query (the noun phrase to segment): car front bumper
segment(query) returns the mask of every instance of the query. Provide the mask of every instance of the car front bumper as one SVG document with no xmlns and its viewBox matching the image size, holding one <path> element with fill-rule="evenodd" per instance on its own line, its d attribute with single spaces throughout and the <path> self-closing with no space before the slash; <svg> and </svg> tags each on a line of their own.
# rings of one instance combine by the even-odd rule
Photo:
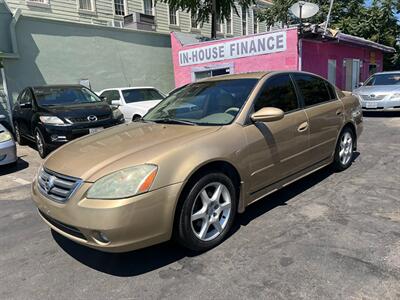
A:
<svg viewBox="0 0 400 300">
<path fill-rule="evenodd" d="M 4 165 L 13 163 L 17 161 L 16 146 L 15 142 L 11 139 L 11 140 L 3 142 L 0 142 L 0 165 Z"/>
<path fill-rule="evenodd" d="M 47 125 L 43 124 L 39 127 L 42 132 L 45 139 L 47 145 L 52 148 L 56 148 L 68 142 L 78 138 L 89 134 L 91 129 L 96 128 L 100 128 L 105 129 L 117 125 L 122 124 L 126 121 L 122 118 L 105 121 L 93 123 L 77 124 L 65 126 Z"/>
<path fill-rule="evenodd" d="M 387 110 L 400 109 L 400 100 L 395 100 L 397 101 L 392 100 L 388 100 L 382 99 L 384 100 L 373 101 L 369 101 L 361 100 L 362 109 L 365 110 Z"/>
<path fill-rule="evenodd" d="M 163 242 L 171 239 L 176 204 L 182 184 L 175 184 L 126 199 L 116 200 L 98 200 L 85 198 L 86 191 L 90 188 L 91 183 L 84 183 L 72 197 L 64 203 L 59 203 L 47 198 L 39 191 L 35 180 L 32 185 L 32 196 L 42 218 L 51 228 L 60 234 L 80 244 L 106 252 L 126 252 Z"/>
</svg>

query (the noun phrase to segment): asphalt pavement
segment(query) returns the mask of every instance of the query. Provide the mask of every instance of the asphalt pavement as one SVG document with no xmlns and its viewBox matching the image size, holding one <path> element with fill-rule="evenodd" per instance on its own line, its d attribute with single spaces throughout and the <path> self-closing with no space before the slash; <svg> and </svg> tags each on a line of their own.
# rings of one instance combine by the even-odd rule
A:
<svg viewBox="0 0 400 300">
<path fill-rule="evenodd" d="M 333 174 L 327 167 L 271 195 L 249 207 L 239 218 L 232 234 L 223 244 L 206 253 L 196 255 L 169 242 L 148 248 L 124 254 L 107 254 L 80 246 L 51 231 L 40 219 L 30 197 L 30 184 L 41 162 L 37 153 L 29 146 L 18 147 L 20 159 L 16 168 L 0 168 L 0 299 L 198 299 L 202 298 L 217 299 L 400 299 L 400 113 L 368 113 L 364 120 L 365 128 L 354 163 L 347 171 Z"/>
</svg>

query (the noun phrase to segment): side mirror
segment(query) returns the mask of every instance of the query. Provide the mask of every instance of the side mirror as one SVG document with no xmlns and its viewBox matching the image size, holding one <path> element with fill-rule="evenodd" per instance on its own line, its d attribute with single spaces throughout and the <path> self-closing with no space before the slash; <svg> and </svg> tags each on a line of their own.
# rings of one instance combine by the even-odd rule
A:
<svg viewBox="0 0 400 300">
<path fill-rule="evenodd" d="M 107 97 L 103 96 L 99 96 L 99 98 L 103 101 L 107 101 Z"/>
<path fill-rule="evenodd" d="M 21 103 L 20 106 L 21 108 L 25 108 L 29 109 L 32 108 L 32 103 L 30 102 L 26 102 L 28 103 Z"/>
<path fill-rule="evenodd" d="M 363 86 L 364 84 L 364 82 L 359 82 L 359 87 Z"/>
<path fill-rule="evenodd" d="M 250 119 L 254 122 L 265 122 L 276 121 L 281 119 L 284 117 L 284 113 L 281 109 L 273 107 L 264 107 L 251 115 Z"/>
<path fill-rule="evenodd" d="M 111 103 L 111 105 L 120 106 L 122 105 L 122 101 L 120 100 L 112 100 Z"/>
</svg>

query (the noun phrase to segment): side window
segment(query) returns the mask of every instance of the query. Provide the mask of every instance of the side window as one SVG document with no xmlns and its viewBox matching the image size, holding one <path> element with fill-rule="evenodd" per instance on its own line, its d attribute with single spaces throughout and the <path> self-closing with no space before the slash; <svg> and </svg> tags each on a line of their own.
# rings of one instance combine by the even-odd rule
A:
<svg viewBox="0 0 400 300">
<path fill-rule="evenodd" d="M 288 112 L 294 110 L 298 108 L 298 103 L 296 93 L 292 82 L 288 73 L 283 75 L 278 75 L 266 81 L 258 97 L 255 102 L 254 107 L 254 111 L 257 111 L 264 107 L 274 107 L 282 109 L 284 112 Z"/>
<path fill-rule="evenodd" d="M 100 97 L 104 97 L 106 102 L 109 102 L 107 103 L 111 104 L 111 101 L 116 100 L 120 100 L 120 95 L 118 91 L 119 90 L 111 90 L 109 91 L 104 91 L 100 96 Z"/>
<path fill-rule="evenodd" d="M 19 105 L 20 104 L 25 104 L 26 102 L 26 97 L 27 89 L 26 89 L 22 91 L 18 98 Z"/>
<path fill-rule="evenodd" d="M 330 100 L 334 100 L 338 98 L 337 97 L 335 89 L 330 83 L 326 82 L 325 83 L 327 88 L 329 92 L 330 98 Z"/>
<path fill-rule="evenodd" d="M 328 90 L 324 80 L 314 76 L 306 74 L 293 74 L 296 82 L 303 97 L 305 106 L 309 106 L 317 104 L 331 100 L 331 97 Z"/>
</svg>

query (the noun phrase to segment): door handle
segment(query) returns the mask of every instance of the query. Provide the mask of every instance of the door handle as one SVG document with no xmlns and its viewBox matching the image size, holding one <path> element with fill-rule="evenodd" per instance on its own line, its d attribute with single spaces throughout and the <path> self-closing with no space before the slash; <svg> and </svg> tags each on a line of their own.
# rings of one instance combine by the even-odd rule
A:
<svg viewBox="0 0 400 300">
<path fill-rule="evenodd" d="M 309 126 L 308 122 L 305 122 L 301 123 L 297 129 L 298 132 L 303 132 L 307 130 Z"/>
<path fill-rule="evenodd" d="M 339 108 L 336 112 L 337 117 L 338 116 L 342 115 L 342 112 L 344 112 L 340 109 Z"/>
</svg>

